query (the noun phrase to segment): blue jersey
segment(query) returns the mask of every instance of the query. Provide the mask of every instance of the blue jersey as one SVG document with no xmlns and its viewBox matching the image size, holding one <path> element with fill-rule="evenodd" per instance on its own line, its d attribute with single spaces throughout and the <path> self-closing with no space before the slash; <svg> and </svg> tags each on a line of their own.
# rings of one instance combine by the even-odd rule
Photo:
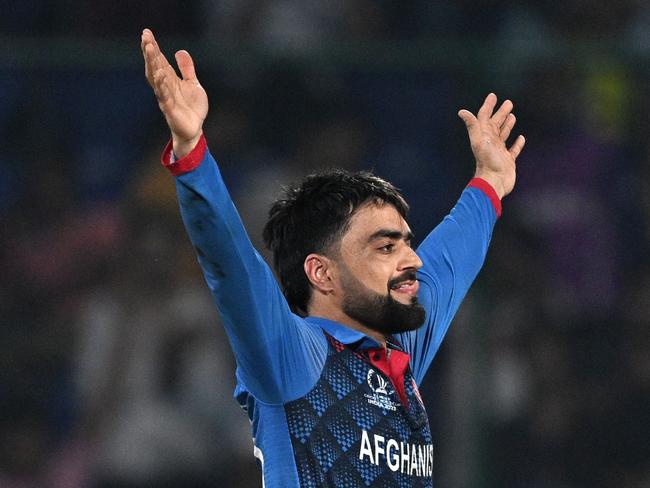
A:
<svg viewBox="0 0 650 488">
<path fill-rule="evenodd" d="M 483 263 L 494 225 L 502 207 L 493 189 L 483 179 L 472 180 L 449 215 L 427 236 L 416 251 L 424 264 L 417 274 L 420 284 L 418 299 L 427 312 L 423 327 L 388 339 L 386 350 L 371 337 L 325 318 L 298 316 L 291 311 L 270 268 L 252 246 L 203 137 L 194 151 L 176 162 L 168 144 L 162 161 L 175 176 L 182 218 L 198 256 L 206 280 L 222 318 L 237 363 L 235 396 L 250 417 L 256 456 L 261 463 L 266 488 L 313 487 L 354 487 L 358 486 L 399 487 L 431 486 L 434 453 L 426 413 L 417 389 L 448 330 L 452 318 Z"/>
</svg>

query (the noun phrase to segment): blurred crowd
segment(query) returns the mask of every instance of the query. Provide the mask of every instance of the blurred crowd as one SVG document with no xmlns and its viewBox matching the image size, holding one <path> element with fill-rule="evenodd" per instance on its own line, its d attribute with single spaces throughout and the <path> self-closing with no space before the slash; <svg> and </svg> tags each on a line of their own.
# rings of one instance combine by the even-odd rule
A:
<svg viewBox="0 0 650 488">
<path fill-rule="evenodd" d="M 485 266 L 462 309 L 423 389 L 437 443 L 436 482 L 451 487 L 575 488 L 590 487 L 640 488 L 650 486 L 650 202 L 645 184 L 650 185 L 650 6 L 645 2 L 551 2 L 310 0 L 85 2 L 14 1 L 0 15 L 0 36 L 12 45 L 37 38 L 47 52 L 49 39 L 68 39 L 94 46 L 128 38 L 134 57 L 139 55 L 139 34 L 144 26 L 154 29 L 165 51 L 165 37 L 186 38 L 200 46 L 259 46 L 256 54 L 211 57 L 207 47 L 195 59 L 199 76 L 211 99 L 205 134 L 254 243 L 262 251 L 261 232 L 268 206 L 281 187 L 323 167 L 369 168 L 402 188 L 412 207 L 411 226 L 420 240 L 450 209 L 474 169 L 459 108 L 476 109 L 489 91 L 514 99 L 518 125 L 529 141 L 520 160 L 516 190 L 506 199 Z M 102 58 L 77 70 L 67 65 L 17 67 L 0 51 L 0 319 L 0 487 L 12 488 L 254 487 L 261 484 L 246 416 L 233 401 L 234 362 L 177 211 L 173 182 L 158 161 L 168 133 L 138 64 L 104 67 Z"/>
</svg>

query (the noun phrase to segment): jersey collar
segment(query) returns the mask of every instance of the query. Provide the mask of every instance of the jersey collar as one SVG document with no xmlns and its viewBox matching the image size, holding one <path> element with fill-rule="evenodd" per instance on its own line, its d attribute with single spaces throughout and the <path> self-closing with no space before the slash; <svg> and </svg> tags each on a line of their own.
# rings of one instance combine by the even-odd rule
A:
<svg viewBox="0 0 650 488">
<path fill-rule="evenodd" d="M 306 321 L 321 328 L 327 333 L 343 344 L 348 345 L 358 343 L 355 349 L 375 349 L 383 346 L 374 339 L 359 331 L 350 328 L 340 323 L 327 319 L 319 317 L 306 317 Z M 393 345 L 393 341 L 391 341 L 389 347 Z"/>
</svg>

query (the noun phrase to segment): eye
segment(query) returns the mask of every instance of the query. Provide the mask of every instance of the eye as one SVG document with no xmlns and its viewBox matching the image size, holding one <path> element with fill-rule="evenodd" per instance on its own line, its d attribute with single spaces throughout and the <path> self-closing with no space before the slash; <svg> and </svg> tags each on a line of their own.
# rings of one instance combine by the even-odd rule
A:
<svg viewBox="0 0 650 488">
<path fill-rule="evenodd" d="M 383 246 L 377 249 L 381 252 L 386 253 L 391 253 L 394 248 L 394 244 L 388 244 Z"/>
</svg>

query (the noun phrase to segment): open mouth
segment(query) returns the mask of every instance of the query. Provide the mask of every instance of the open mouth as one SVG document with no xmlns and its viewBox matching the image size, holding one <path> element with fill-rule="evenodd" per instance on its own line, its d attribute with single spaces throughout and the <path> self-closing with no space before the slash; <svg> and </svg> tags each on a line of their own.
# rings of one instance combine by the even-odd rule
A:
<svg viewBox="0 0 650 488">
<path fill-rule="evenodd" d="M 408 280 L 401 281 L 391 285 L 390 289 L 398 293 L 402 293 L 411 296 L 415 296 L 419 288 L 419 282 L 415 279 L 410 279 Z"/>
</svg>

